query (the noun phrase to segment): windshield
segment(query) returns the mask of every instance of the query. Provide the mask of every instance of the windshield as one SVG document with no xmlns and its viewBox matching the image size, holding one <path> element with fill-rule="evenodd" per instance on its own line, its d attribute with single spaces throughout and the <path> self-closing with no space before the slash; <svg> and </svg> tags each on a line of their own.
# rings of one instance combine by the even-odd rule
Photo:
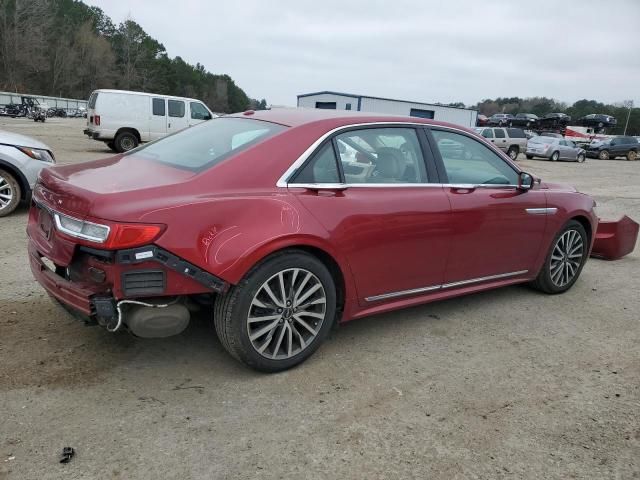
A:
<svg viewBox="0 0 640 480">
<path fill-rule="evenodd" d="M 149 160 L 167 164 L 171 166 L 194 171 L 198 171 L 210 168 L 227 158 L 276 134 L 283 131 L 287 127 L 263 121 L 229 117 L 213 119 L 133 150 L 128 154 L 134 154 Z"/>
</svg>

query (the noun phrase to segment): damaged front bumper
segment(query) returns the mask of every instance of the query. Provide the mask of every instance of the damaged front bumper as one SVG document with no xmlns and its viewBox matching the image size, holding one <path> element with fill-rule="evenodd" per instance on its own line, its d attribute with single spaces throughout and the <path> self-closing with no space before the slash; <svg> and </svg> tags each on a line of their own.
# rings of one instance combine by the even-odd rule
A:
<svg viewBox="0 0 640 480">
<path fill-rule="evenodd" d="M 639 231 L 640 225 L 626 215 L 621 218 L 613 221 L 601 220 L 599 221 L 591 256 L 608 260 L 615 260 L 629 254 L 634 250 Z"/>
</svg>

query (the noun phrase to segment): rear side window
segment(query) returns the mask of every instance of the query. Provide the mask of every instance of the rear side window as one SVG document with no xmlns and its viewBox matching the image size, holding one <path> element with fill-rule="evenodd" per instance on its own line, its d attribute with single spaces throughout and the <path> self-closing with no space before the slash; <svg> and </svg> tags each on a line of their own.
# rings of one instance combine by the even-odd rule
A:
<svg viewBox="0 0 640 480">
<path fill-rule="evenodd" d="M 185 116 L 185 103 L 182 101 L 172 100 L 168 100 L 168 113 L 170 117 L 176 117 L 181 118 Z"/>
<path fill-rule="evenodd" d="M 165 101 L 164 99 L 156 98 L 152 98 L 153 115 L 160 116 L 165 116 Z"/>
<path fill-rule="evenodd" d="M 505 138 L 505 134 L 504 130 L 500 129 L 495 129 L 495 137 L 498 138 Z"/>
<path fill-rule="evenodd" d="M 94 109 L 97 101 L 98 96 L 98 92 L 93 92 L 90 97 L 89 101 L 88 102 L 88 108 Z"/>
<path fill-rule="evenodd" d="M 291 183 L 295 184 L 340 183 L 337 162 L 332 143 L 329 141 L 324 145 L 304 167 Z"/>
<path fill-rule="evenodd" d="M 147 160 L 164 164 L 183 169 L 194 171 L 201 171 L 214 166 L 233 155 L 259 143 L 287 129 L 287 127 L 267 122 L 240 118 L 227 117 L 213 119 L 138 148 L 132 153 Z"/>
<path fill-rule="evenodd" d="M 510 128 L 506 130 L 510 138 L 526 138 L 526 136 L 523 130 L 522 129 L 514 128 Z"/>
</svg>

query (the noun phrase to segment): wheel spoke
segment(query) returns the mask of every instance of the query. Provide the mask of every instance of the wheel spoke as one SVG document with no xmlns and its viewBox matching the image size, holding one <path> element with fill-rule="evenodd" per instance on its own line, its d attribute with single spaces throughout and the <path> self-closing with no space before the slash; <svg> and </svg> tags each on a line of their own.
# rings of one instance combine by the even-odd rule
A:
<svg viewBox="0 0 640 480">
<path fill-rule="evenodd" d="M 312 274 L 308 272 L 301 284 L 298 288 L 294 296 L 293 300 L 294 304 L 298 304 L 300 301 L 298 298 L 300 294 L 306 285 L 310 278 L 311 278 Z"/>
<path fill-rule="evenodd" d="M 282 315 L 281 314 L 278 314 L 274 315 L 270 315 L 259 317 L 249 317 L 248 319 L 248 323 L 253 323 L 272 320 L 279 319 L 280 319 Z"/>
<path fill-rule="evenodd" d="M 325 304 L 326 304 L 326 298 L 322 297 L 298 306 L 297 308 L 300 310 L 305 309 L 312 305 Z"/>
<path fill-rule="evenodd" d="M 268 282 L 263 285 L 263 289 L 268 295 L 274 303 L 276 305 L 280 307 L 284 307 L 285 306 L 282 302 L 278 300 L 273 292 L 269 286 Z"/>
<path fill-rule="evenodd" d="M 294 316 L 294 317 L 296 321 L 309 331 L 311 333 L 315 336 L 316 332 L 307 322 L 302 319 L 297 315 Z"/>
<path fill-rule="evenodd" d="M 303 302 L 319 289 L 323 287 L 322 286 L 319 282 L 317 284 L 307 290 L 302 296 L 298 298 L 297 302 L 299 303 Z"/>
<path fill-rule="evenodd" d="M 289 323 L 285 324 L 287 329 L 287 347 L 288 345 L 287 352 L 287 357 L 291 357 L 292 355 L 293 349 L 293 345 L 292 330 L 289 324 L 287 324 Z"/>
<path fill-rule="evenodd" d="M 286 328 L 284 324 L 281 329 L 280 334 L 277 341 L 272 354 L 272 358 L 276 358 L 277 355 L 281 345 L 282 341 L 283 340 Z"/>
<path fill-rule="evenodd" d="M 324 314 L 314 312 L 304 311 L 299 311 L 295 314 L 298 315 L 302 316 L 304 315 L 319 319 L 323 319 L 324 318 Z"/>
<path fill-rule="evenodd" d="M 277 319 L 262 328 L 261 328 L 254 333 L 250 336 L 250 340 L 254 341 L 262 336 L 266 333 L 269 332 L 274 329 L 278 325 L 279 319 Z"/>
<path fill-rule="evenodd" d="M 285 287 L 284 275 L 281 271 L 278 275 L 279 284 L 280 288 L 282 303 L 286 305 L 287 299 L 287 295 Z"/>
</svg>

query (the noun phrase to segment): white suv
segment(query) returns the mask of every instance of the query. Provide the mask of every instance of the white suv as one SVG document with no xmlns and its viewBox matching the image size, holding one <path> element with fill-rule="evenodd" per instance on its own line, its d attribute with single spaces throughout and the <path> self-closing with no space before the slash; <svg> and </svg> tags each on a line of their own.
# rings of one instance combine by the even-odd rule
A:
<svg viewBox="0 0 640 480">
<path fill-rule="evenodd" d="M 480 135 L 508 154 L 508 156 L 515 161 L 519 153 L 527 151 L 527 138 L 524 130 L 517 128 L 500 128 L 484 127 L 475 129 Z"/>
</svg>

